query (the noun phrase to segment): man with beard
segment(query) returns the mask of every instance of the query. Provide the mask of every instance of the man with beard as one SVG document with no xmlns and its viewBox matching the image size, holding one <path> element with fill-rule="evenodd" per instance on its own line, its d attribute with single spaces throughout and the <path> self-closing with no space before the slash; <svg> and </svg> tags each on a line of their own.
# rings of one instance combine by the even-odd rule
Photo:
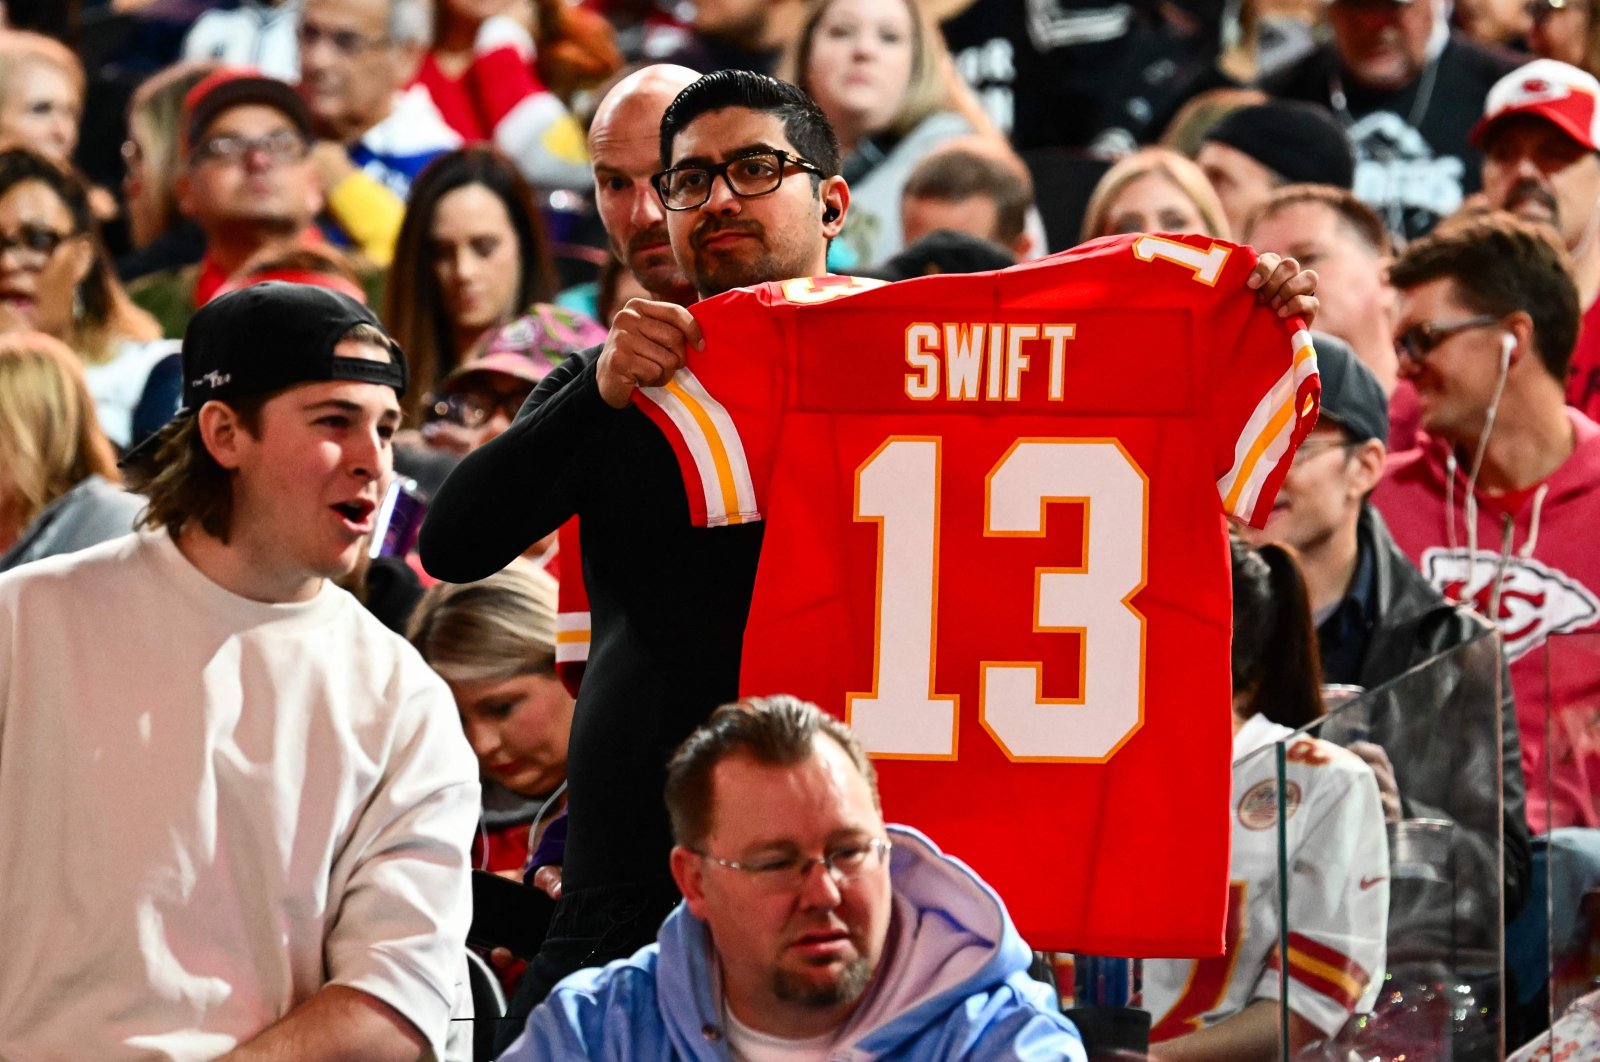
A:
<svg viewBox="0 0 1600 1062">
<path fill-rule="evenodd" d="M 695 292 L 673 255 L 663 208 L 650 179 L 659 168 L 659 130 L 661 118 L 672 98 L 700 75 L 685 67 L 659 63 L 640 69 L 617 83 L 600 102 L 589 128 L 588 151 L 593 168 L 595 201 L 614 256 L 624 264 L 653 299 L 685 305 L 695 300 Z"/>
<path fill-rule="evenodd" d="M 1084 1059 L 1083 1046 L 1046 987 L 1027 976 L 1030 954 L 995 894 L 964 865 L 946 857 L 926 838 L 910 828 L 884 825 L 872 764 L 854 734 L 812 704 L 781 695 L 722 708 L 680 747 L 668 768 L 666 798 L 675 836 L 670 865 L 685 898 L 654 942 L 626 961 L 571 977 L 538 1010 L 506 1060 L 702 1058 L 686 1046 L 725 1042 L 733 1058 L 935 1057 Z"/>
<path fill-rule="evenodd" d="M 604 347 L 568 358 L 540 383 L 511 429 L 465 458 L 438 492 L 419 541 L 423 563 L 433 576 L 458 583 L 486 577 L 576 514 L 583 528 L 583 570 L 593 621 L 589 656 L 569 747 L 569 829 L 562 890 L 543 949 L 530 968 L 529 995 L 536 999 L 568 972 L 630 955 L 649 942 L 679 895 L 667 861 L 672 839 L 661 795 L 666 763 L 679 743 L 737 691 L 742 644 L 765 522 L 694 528 L 674 446 L 631 398 L 636 387 L 666 384 L 703 337 L 693 315 L 676 302 L 634 299 L 618 313 Z M 816 103 L 795 86 L 749 71 L 722 71 L 701 78 L 677 95 L 660 120 L 660 165 L 676 164 L 677 187 L 705 190 L 705 202 L 675 208 L 668 226 L 674 256 L 702 298 L 762 282 L 823 275 L 828 243 L 842 228 L 850 200 L 836 137 Z M 1266 254 L 1251 275 L 1257 296 L 1289 316 L 1315 313 L 1314 275 Z M 630 268 L 666 267 L 649 235 L 648 214 L 627 215 L 634 234 L 613 244 L 630 250 Z M 597 181 L 622 188 L 622 177 L 603 177 L 597 157 Z"/>
<path fill-rule="evenodd" d="M 1491 206 L 1552 227 L 1569 253 L 1584 317 L 1566 379 L 1566 400 L 1592 417 L 1600 416 L 1600 238 L 1600 116 L 1597 112 L 1600 84 L 1591 74 L 1557 60 L 1539 59 L 1517 69 L 1495 85 L 1487 98 L 1484 116 L 1473 131 L 1473 141 L 1484 151 L 1483 180 L 1485 195 Z"/>
</svg>

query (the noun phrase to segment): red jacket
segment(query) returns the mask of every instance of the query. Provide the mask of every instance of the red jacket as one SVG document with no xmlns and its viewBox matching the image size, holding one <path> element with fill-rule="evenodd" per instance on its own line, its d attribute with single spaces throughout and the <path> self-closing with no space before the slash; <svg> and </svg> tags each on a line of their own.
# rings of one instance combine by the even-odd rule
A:
<svg viewBox="0 0 1600 1062">
<path fill-rule="evenodd" d="M 1453 460 L 1447 442 L 1422 434 L 1420 448 L 1392 456 L 1373 498 L 1401 549 L 1447 599 L 1468 602 L 1501 628 L 1520 724 L 1529 824 L 1536 833 L 1567 825 L 1600 826 L 1600 574 L 1600 427 L 1576 409 L 1567 409 L 1577 435 L 1575 452 L 1543 482 L 1513 495 L 1493 497 L 1474 490 L 1475 527 L 1470 527 L 1466 462 Z M 1547 763 L 1553 784 L 1545 786 Z"/>
</svg>

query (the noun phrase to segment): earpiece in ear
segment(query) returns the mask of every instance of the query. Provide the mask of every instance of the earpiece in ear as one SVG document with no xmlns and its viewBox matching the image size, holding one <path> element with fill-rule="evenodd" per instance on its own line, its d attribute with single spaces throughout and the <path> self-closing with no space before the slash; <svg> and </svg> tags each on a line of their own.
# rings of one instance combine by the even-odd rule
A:
<svg viewBox="0 0 1600 1062">
<path fill-rule="evenodd" d="M 1502 349 L 1500 366 L 1502 373 L 1508 369 L 1510 357 L 1516 345 L 1517 340 L 1512 333 L 1507 332 L 1502 335 L 1501 345 Z"/>
<path fill-rule="evenodd" d="M 823 212 L 822 219 L 822 223 L 831 223 L 839 219 L 840 213 L 838 209 L 830 206 Z"/>
</svg>

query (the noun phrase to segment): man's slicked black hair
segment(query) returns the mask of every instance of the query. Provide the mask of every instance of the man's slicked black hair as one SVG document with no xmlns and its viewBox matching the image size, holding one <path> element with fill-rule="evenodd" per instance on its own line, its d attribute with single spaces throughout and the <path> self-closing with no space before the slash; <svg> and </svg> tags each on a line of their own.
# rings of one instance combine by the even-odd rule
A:
<svg viewBox="0 0 1600 1062">
<path fill-rule="evenodd" d="M 838 176 L 840 169 L 840 149 L 836 134 L 821 109 L 803 89 L 773 77 L 744 70 L 723 70 L 704 75 L 681 91 L 664 112 L 660 128 L 661 166 L 666 169 L 672 165 L 672 149 L 676 135 L 698 117 L 714 111 L 735 107 L 776 115 L 781 120 L 786 136 L 797 152 L 820 170 L 823 177 Z"/>
</svg>

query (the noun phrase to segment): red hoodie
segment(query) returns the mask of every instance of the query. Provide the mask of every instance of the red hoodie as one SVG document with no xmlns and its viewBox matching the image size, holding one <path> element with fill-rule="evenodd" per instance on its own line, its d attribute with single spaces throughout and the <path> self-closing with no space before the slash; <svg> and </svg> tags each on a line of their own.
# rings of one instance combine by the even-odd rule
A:
<svg viewBox="0 0 1600 1062">
<path fill-rule="evenodd" d="M 1528 490 L 1497 498 L 1475 491 L 1476 538 L 1468 532 L 1468 461 L 1452 461 L 1448 443 L 1423 434 L 1420 448 L 1392 456 L 1373 498 L 1402 550 L 1447 599 L 1467 602 L 1488 617 L 1498 589 L 1497 623 L 1503 638 L 1519 718 L 1530 827 L 1536 832 L 1567 825 L 1600 826 L 1600 575 L 1600 426 L 1569 406 L 1576 437 L 1575 452 L 1546 479 Z M 1554 705 L 1546 740 L 1546 704 Z"/>
</svg>

